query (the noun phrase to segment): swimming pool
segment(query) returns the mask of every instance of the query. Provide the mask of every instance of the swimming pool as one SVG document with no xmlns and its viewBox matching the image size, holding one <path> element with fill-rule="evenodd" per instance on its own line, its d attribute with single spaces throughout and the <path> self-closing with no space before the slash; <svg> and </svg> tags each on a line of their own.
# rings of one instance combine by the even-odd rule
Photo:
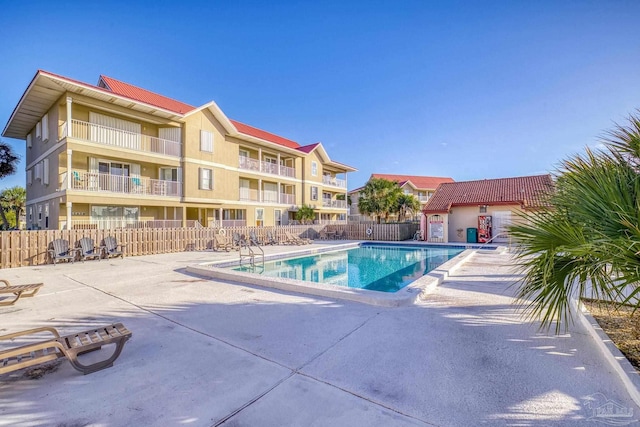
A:
<svg viewBox="0 0 640 427">
<path fill-rule="evenodd" d="M 382 292 L 396 292 L 461 253 L 465 248 L 453 247 L 414 245 L 392 245 L 369 243 L 364 243 L 359 246 L 341 250 L 291 258 L 274 260 L 265 262 L 264 266 L 260 263 L 254 267 L 247 265 L 229 267 L 236 271 L 255 273 L 269 277 L 299 280 L 317 283 Z"/>
</svg>

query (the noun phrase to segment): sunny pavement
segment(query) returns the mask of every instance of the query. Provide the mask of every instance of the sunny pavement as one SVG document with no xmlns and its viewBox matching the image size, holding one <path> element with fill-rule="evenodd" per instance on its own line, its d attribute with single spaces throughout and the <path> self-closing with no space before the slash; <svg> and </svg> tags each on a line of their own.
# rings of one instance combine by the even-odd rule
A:
<svg viewBox="0 0 640 427">
<path fill-rule="evenodd" d="M 238 253 L 185 252 L 114 260 L 3 270 L 1 276 L 17 283 L 43 281 L 46 285 L 37 297 L 22 300 L 12 307 L 0 307 L 1 333 L 46 325 L 58 327 L 65 333 L 121 320 L 134 334 L 113 367 L 83 377 L 66 362 L 38 379 L 28 379 L 20 372 L 0 376 L 0 425 L 109 426 L 284 426 L 363 426 L 584 425 L 591 414 L 583 402 L 597 392 L 622 405 L 638 410 L 585 331 L 575 324 L 569 333 L 558 336 L 538 332 L 536 324 L 523 320 L 512 301 L 510 284 L 517 278 L 513 273 L 508 254 L 477 254 L 423 302 L 411 307 L 386 308 L 220 282 L 185 274 L 184 267 L 193 263 L 236 257 Z M 293 251 L 296 247 L 269 247 L 266 252 Z"/>
</svg>

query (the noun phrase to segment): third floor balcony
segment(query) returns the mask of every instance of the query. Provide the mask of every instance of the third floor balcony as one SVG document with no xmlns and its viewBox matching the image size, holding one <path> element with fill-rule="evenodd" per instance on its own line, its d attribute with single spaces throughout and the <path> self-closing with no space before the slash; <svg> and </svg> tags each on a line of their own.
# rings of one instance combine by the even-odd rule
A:
<svg viewBox="0 0 640 427">
<path fill-rule="evenodd" d="M 73 138 L 105 145 L 149 153 L 165 155 L 175 157 L 180 157 L 182 150 L 182 144 L 179 142 L 128 131 L 73 119 L 71 121 L 71 134 Z M 67 123 L 65 122 L 60 127 L 60 139 L 67 137 Z"/>
<path fill-rule="evenodd" d="M 240 169 L 277 175 L 286 177 L 295 178 L 295 170 L 294 168 L 281 165 L 244 156 L 239 156 L 239 167 Z"/>
</svg>

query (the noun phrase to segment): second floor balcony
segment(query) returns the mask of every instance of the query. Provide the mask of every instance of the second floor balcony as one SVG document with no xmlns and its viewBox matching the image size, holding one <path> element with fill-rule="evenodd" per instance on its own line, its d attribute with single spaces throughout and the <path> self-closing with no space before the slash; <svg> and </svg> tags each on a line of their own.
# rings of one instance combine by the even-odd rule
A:
<svg viewBox="0 0 640 427">
<path fill-rule="evenodd" d="M 142 152 L 165 155 L 175 157 L 180 157 L 182 150 L 182 143 L 165 139 L 96 124 L 72 119 L 71 124 L 72 137 L 76 139 L 92 142 L 104 145 L 133 150 Z M 60 139 L 67 137 L 68 130 L 66 121 L 60 127 Z"/>
<path fill-rule="evenodd" d="M 295 169 L 290 167 L 256 159 L 244 156 L 239 156 L 239 169 L 246 170 L 271 174 L 286 177 L 295 178 Z"/>
<path fill-rule="evenodd" d="M 180 197 L 182 194 L 182 182 L 160 180 L 143 177 L 134 177 L 104 173 L 92 172 L 73 170 L 71 174 L 64 173 L 60 175 L 60 189 L 67 189 L 68 184 L 67 180 L 70 179 L 70 189 L 83 191 L 96 192 L 105 192 L 118 193 L 126 195 L 145 196 L 157 196 Z"/>
<path fill-rule="evenodd" d="M 343 179 L 341 179 L 327 175 L 324 175 L 322 180 L 323 184 L 337 187 L 342 188 L 347 188 L 347 181 Z"/>
<path fill-rule="evenodd" d="M 241 188 L 240 189 L 239 201 L 245 201 L 261 203 L 275 203 L 291 205 L 295 205 L 295 194 L 280 193 L 273 191 L 265 191 L 267 190 L 260 191 L 255 189 Z"/>
<path fill-rule="evenodd" d="M 346 209 L 348 203 L 344 200 L 339 200 L 323 199 L 322 206 L 326 208 Z"/>
</svg>

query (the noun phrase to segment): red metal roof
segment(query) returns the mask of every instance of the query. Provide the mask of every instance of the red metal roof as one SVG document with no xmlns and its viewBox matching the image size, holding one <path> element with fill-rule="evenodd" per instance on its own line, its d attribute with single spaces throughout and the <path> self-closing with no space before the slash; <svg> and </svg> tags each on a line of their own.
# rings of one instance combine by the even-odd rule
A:
<svg viewBox="0 0 640 427">
<path fill-rule="evenodd" d="M 180 114 L 185 114 L 197 108 L 190 105 L 144 89 L 118 80 L 107 76 L 101 75 L 99 81 L 99 85 L 95 86 L 42 70 L 39 71 L 68 81 L 73 83 L 91 87 L 103 91 L 112 93 L 136 101 L 141 102 Z M 234 120 L 230 120 L 240 133 L 258 138 L 286 147 L 296 149 L 301 148 L 297 142 L 288 139 Z"/>
<path fill-rule="evenodd" d="M 441 184 L 425 206 L 422 212 L 429 213 L 447 213 L 454 206 L 503 204 L 518 204 L 526 208 L 540 207 L 544 204 L 542 196 L 553 188 L 553 183 L 550 175 L 531 176 L 446 183 Z"/>
<path fill-rule="evenodd" d="M 244 134 L 258 138 L 284 146 L 290 148 L 298 149 L 300 145 L 293 141 L 268 132 L 245 124 L 234 120 L 230 120 L 239 132 Z"/>
<path fill-rule="evenodd" d="M 184 114 L 197 108 L 187 104 L 164 96 L 115 79 L 102 75 L 101 74 L 100 79 L 105 84 L 107 89 L 116 94 L 146 103 L 167 110 L 181 114 Z"/>
<path fill-rule="evenodd" d="M 314 150 L 320 143 L 315 143 L 300 147 L 297 148 L 297 149 L 307 154 Z"/>
<path fill-rule="evenodd" d="M 404 185 L 408 180 L 418 189 L 435 189 L 442 183 L 454 182 L 453 178 L 447 177 L 416 176 L 405 175 L 385 174 L 372 174 L 370 178 L 384 179 L 397 182 L 400 186 Z"/>
</svg>

